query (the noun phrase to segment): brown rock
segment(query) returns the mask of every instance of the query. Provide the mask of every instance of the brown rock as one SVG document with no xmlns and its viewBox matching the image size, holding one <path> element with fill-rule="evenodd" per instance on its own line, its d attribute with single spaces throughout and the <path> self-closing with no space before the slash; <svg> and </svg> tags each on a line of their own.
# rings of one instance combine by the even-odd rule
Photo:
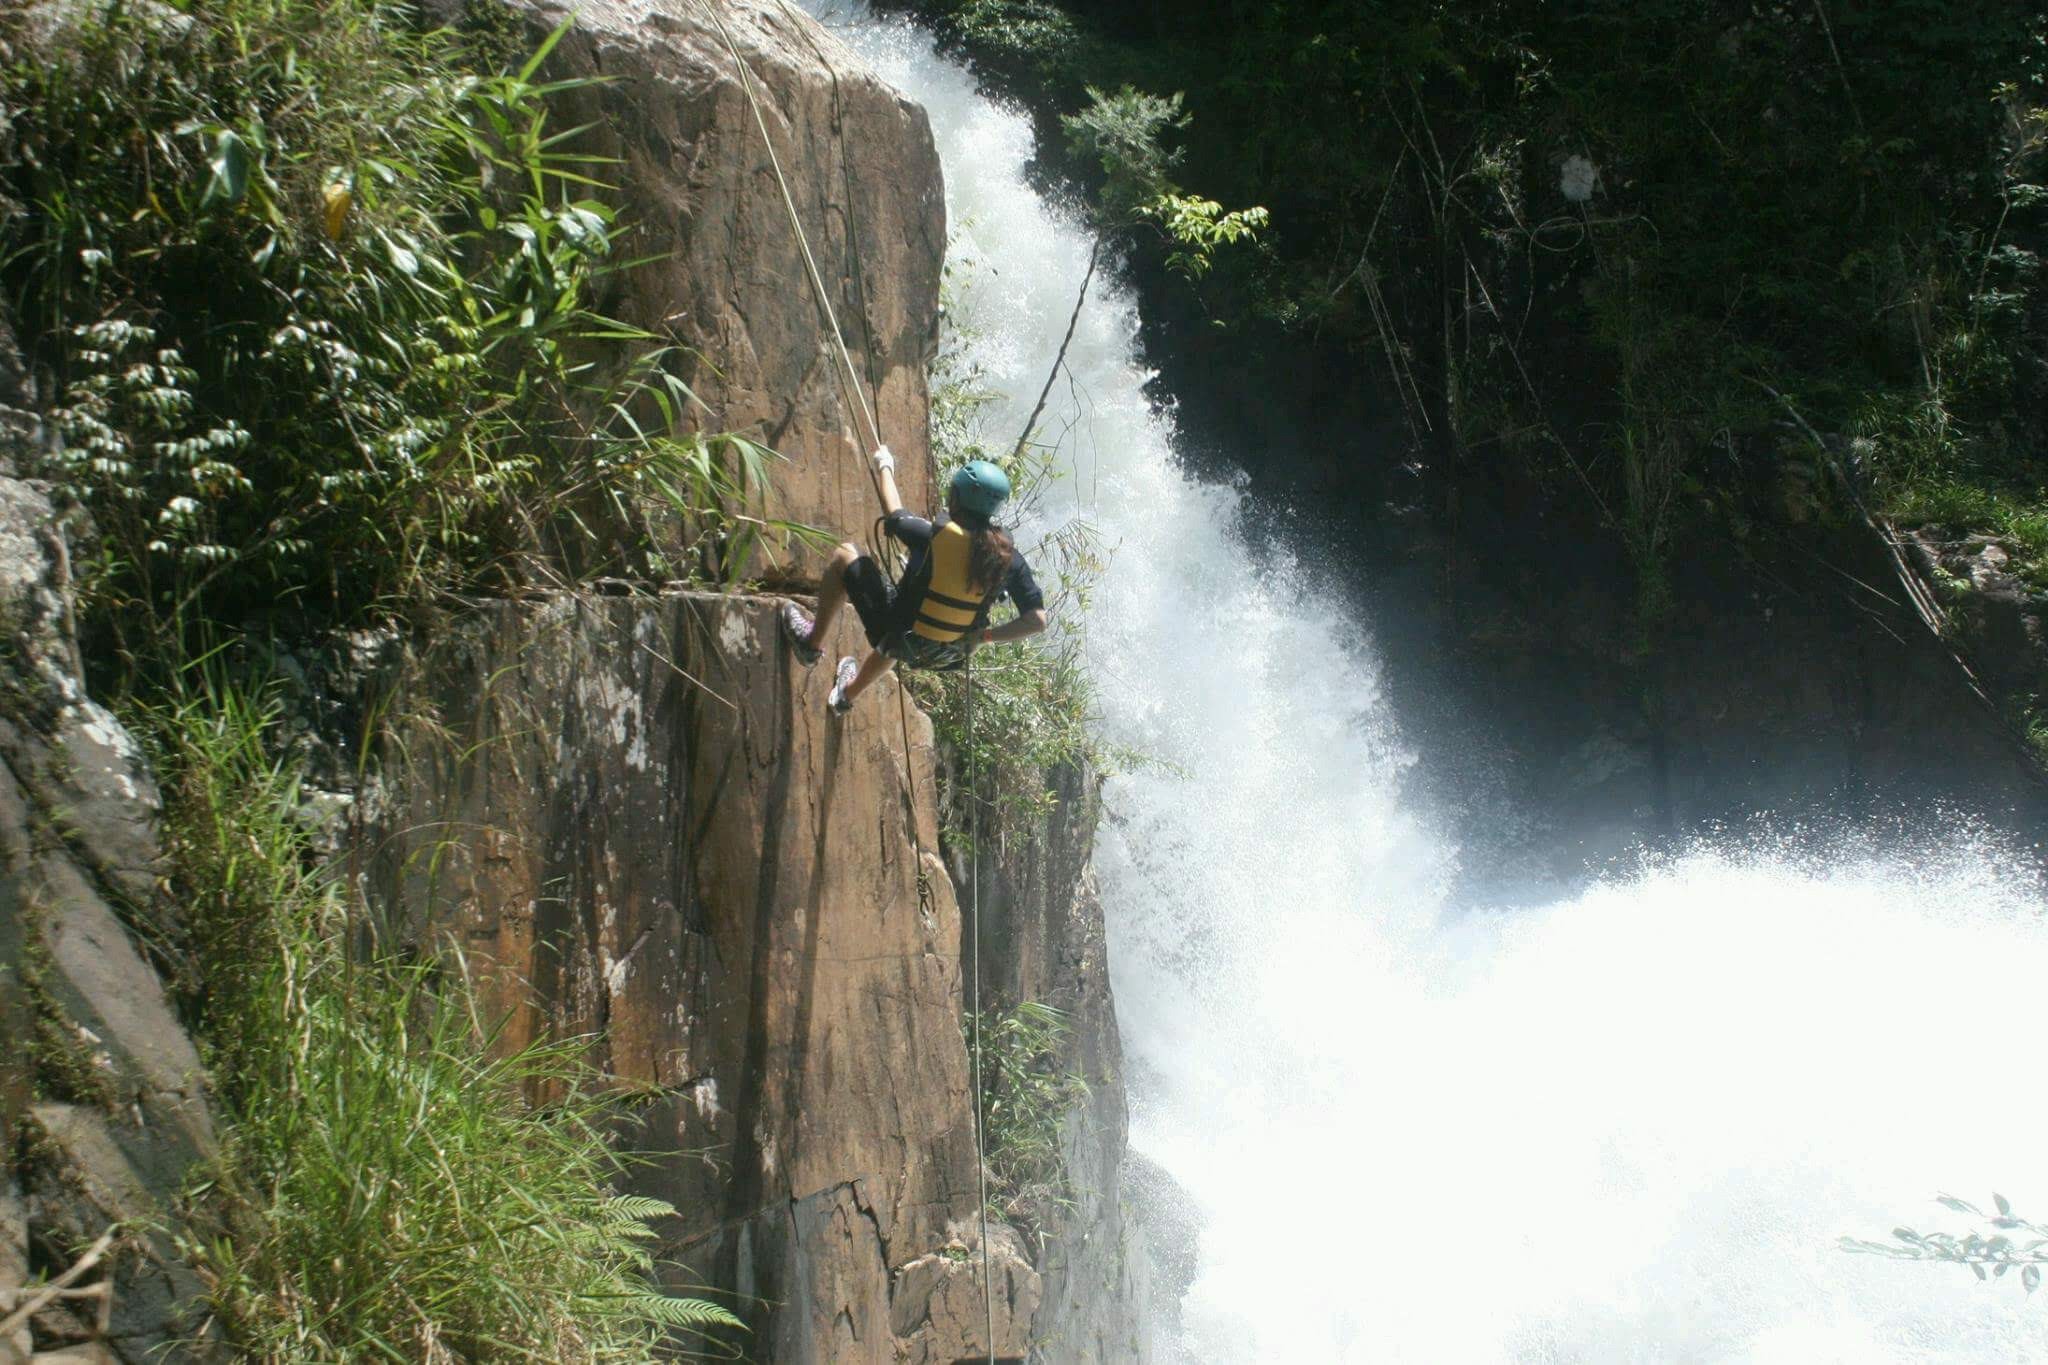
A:
<svg viewBox="0 0 2048 1365">
<path fill-rule="evenodd" d="M 759 1359 L 894 1362 L 908 1346 L 890 1324 L 950 1321 L 925 1294 L 959 1294 L 956 1277 L 891 1279 L 891 1273 L 937 1253 L 974 1210 L 977 1188 L 960 1007 L 958 906 L 938 858 L 928 723 L 884 681 L 844 720 L 826 714 L 829 663 L 805 672 L 782 645 L 772 599 L 686 594 L 653 599 L 579 598 L 493 607 L 436 645 L 395 714 L 433 714 L 401 739 L 406 793 L 369 861 L 370 881 L 425 934 L 447 935 L 463 949 L 514 1043 L 546 1032 L 592 1035 L 594 1057 L 620 1077 L 660 1088 L 635 1145 L 661 1155 L 637 1182 L 683 1211 L 667 1249 L 704 1282 L 745 1295 Z M 1000 1327 L 1017 1338 L 1036 1303 L 1036 1275 L 1018 1259 L 1003 1298 L 1024 1318 Z M 915 876 L 921 842 L 933 895 L 921 906 Z M 835 643 L 849 653 L 856 639 L 848 623 Z"/>
<path fill-rule="evenodd" d="M 978 1230 L 966 1230 L 937 1253 L 923 1256 L 897 1270 L 894 1295 L 898 1310 L 892 1328 L 903 1344 L 908 1365 L 953 1365 L 957 1361 L 985 1359 L 990 1353 L 988 1338 L 990 1315 L 981 1293 L 982 1271 Z M 989 1274 L 997 1292 L 993 1303 L 994 1354 L 1003 1359 L 1023 1359 L 1035 1341 L 1032 1330 L 1041 1302 L 1043 1285 L 1014 1229 L 995 1223 L 990 1229 Z"/>
<path fill-rule="evenodd" d="M 700 5 L 679 0 L 593 0 L 575 5 L 576 29 L 556 48 L 552 70 L 607 82 L 574 98 L 574 121 L 596 123 L 596 150 L 619 163 L 608 172 L 623 221 L 639 225 L 629 251 L 658 257 L 626 277 L 613 308 L 622 318 L 687 349 L 683 376 L 706 406 L 704 429 L 751 434 L 789 459 L 776 475 L 775 514 L 851 536 L 863 536 L 879 512 L 867 465 L 867 436 L 842 395 L 840 363 L 813 294 L 769 158 L 730 52 Z M 881 433 L 897 454 L 901 491 L 912 506 L 931 505 L 925 369 L 936 341 L 937 302 L 946 236 L 942 175 L 924 111 L 869 73 L 834 37 L 793 6 L 749 0 L 720 0 L 718 12 L 747 62 L 777 154 L 862 384 L 874 392 Z M 553 29 L 568 11 L 551 0 L 505 0 L 539 34 Z M 810 572 L 801 556 L 773 574 Z"/>
<path fill-rule="evenodd" d="M 1148 1317 L 1154 1291 L 1146 1239 L 1130 1215 L 1135 1193 L 1126 1179 L 1128 1124 L 1120 1044 L 1109 980 L 1106 929 L 1092 865 L 1095 831 L 1100 818 L 1099 776 L 1084 764 L 1072 764 L 1036 776 L 1056 799 L 1043 817 L 999 840 L 987 838 L 979 875 L 983 1008 L 992 1011 L 1030 1001 L 1059 1008 L 1068 1022 L 1066 1065 L 1088 1082 L 1088 1100 L 1067 1116 L 1062 1141 L 1070 1205 L 1033 1233 L 1031 1258 L 1043 1278 L 1043 1301 L 1033 1320 L 1033 1341 L 1055 1344 L 1061 1362 L 1123 1362 L 1149 1358 Z"/>
</svg>

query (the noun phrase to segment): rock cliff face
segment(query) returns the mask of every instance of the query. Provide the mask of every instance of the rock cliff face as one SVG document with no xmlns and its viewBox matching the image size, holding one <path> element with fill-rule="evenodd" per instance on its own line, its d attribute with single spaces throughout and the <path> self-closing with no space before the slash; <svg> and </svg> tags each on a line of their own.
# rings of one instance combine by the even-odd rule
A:
<svg viewBox="0 0 2048 1365">
<path fill-rule="evenodd" d="M 1151 1254 L 1127 1214 L 1126 1172 L 1128 1123 L 1120 1043 L 1109 981 L 1105 925 L 1092 868 L 1094 836 L 1100 818 L 1099 779 L 1084 767 L 1064 767 L 1043 775 L 1044 785 L 1058 800 L 1037 827 L 984 853 L 981 870 L 982 998 L 988 1004 L 1046 1003 L 1064 1012 L 1070 1028 L 1068 1064 L 1089 1083 L 1089 1102 L 1068 1116 L 1062 1138 L 1073 1207 L 1048 1234 L 1036 1263 L 1044 1278 L 1044 1301 L 1035 1333 L 1048 1360 L 1122 1362 L 1146 1359 L 1154 1353 L 1143 1306 L 1155 1298 Z"/>
<path fill-rule="evenodd" d="M 634 1179 L 679 1209 L 660 1250 L 690 1286 L 718 1289 L 749 1321 L 738 1352 L 760 1362 L 952 1362 L 963 1359 L 1131 1360 L 1138 1340 L 1118 1185 L 1124 1122 L 1099 923 L 1085 868 L 1093 785 L 1076 775 L 1069 806 L 1015 867 L 987 960 L 1004 991 L 1069 1007 L 1096 1100 L 1072 1125 L 1071 1152 L 1082 1197 L 1071 1230 L 1036 1248 L 998 1221 L 990 1228 L 994 1340 L 984 1324 L 972 1097 L 962 1033 L 962 913 L 941 855 L 931 726 L 885 681 L 844 721 L 824 711 L 830 668 L 800 669 L 780 642 L 773 598 L 671 593 L 498 602 L 448 625 L 365 686 L 382 711 L 350 712 L 349 697 L 307 695 L 316 712 L 381 717 L 383 775 L 352 802 L 338 851 L 369 905 L 425 950 L 457 953 L 514 1045 L 537 1036 L 588 1038 L 593 1060 L 645 1094 L 625 1143 L 652 1155 Z M 0 1320 L 25 1277 L 55 1269 L 110 1222 L 147 1213 L 213 1145 L 199 1063 L 137 942 L 156 903 L 158 797 L 134 744 L 84 692 L 69 622 L 64 527 L 36 487 L 0 477 L 0 960 L 0 1019 L 65 1081 L 0 1069 L 0 1144 L 36 1157 L 0 1170 Z M 557 73 L 604 78 L 572 94 L 651 257 L 627 279 L 612 311 L 687 348 L 705 430 L 752 432 L 784 453 L 776 513 L 857 535 L 875 511 L 862 453 L 733 57 L 696 4 L 592 0 L 553 56 Z M 932 499 L 925 388 L 946 234 L 939 168 L 924 117 L 792 7 L 748 1 L 719 8 L 758 82 L 771 134 L 912 503 Z M 165 1247 L 138 1236 L 120 1248 L 110 1343 L 122 1360 L 162 1345 L 198 1292 Z M 34 439 L 37 403 L 0 344 L 0 435 Z M 566 12 L 540 0 L 506 2 L 539 35 Z M 810 564 L 796 558 L 757 569 L 797 587 Z M 849 617 L 827 659 L 860 644 Z"/>
<path fill-rule="evenodd" d="M 162 1358 L 168 1343 L 191 1334 L 195 1284 L 162 1236 L 147 1230 L 213 1145 L 213 1126 L 200 1063 L 130 925 L 161 937 L 170 926 L 157 895 L 160 795 L 141 750 L 120 723 L 87 693 L 75 629 L 72 564 L 89 549 L 90 525 L 82 517 L 60 515 L 42 486 L 15 477 L 42 436 L 38 394 L 4 310 L 0 310 L 0 1041 L 0 1324 L 0 1362 L 79 1344 L 74 1360 L 142 1362 Z M 16 1323 L 26 1284 L 61 1273 L 115 1224 L 127 1225 L 102 1262 L 76 1282 L 103 1297 L 55 1304 Z"/>
<path fill-rule="evenodd" d="M 773 170 L 730 52 L 698 0 L 595 0 L 566 7 L 546 0 L 505 0 L 538 38 L 574 9 L 576 27 L 555 50 L 553 72 L 603 80 L 572 97 L 574 122 L 593 124 L 593 150 L 616 163 L 599 174 L 615 185 L 623 222 L 639 225 L 630 249 L 655 258 L 623 277 L 613 311 L 686 350 L 685 377 L 703 403 L 706 428 L 756 435 L 788 458 L 774 485 L 777 514 L 844 534 L 861 535 L 876 514 L 860 431 L 842 397 L 837 356 L 816 304 Z M 881 431 L 898 455 L 902 495 L 915 506 L 930 501 L 926 366 L 936 342 L 938 294 L 946 236 L 942 179 L 925 112 L 870 74 L 852 53 L 792 5 L 720 1 L 718 14 L 746 61 L 780 163 L 862 383 L 873 393 Z M 802 576 L 800 555 L 784 571 Z"/>
<path fill-rule="evenodd" d="M 705 1282 L 738 1292 L 755 1328 L 748 1351 L 770 1361 L 951 1361 L 985 1351 L 977 1268 L 962 1253 L 978 1242 L 971 1104 L 960 1028 L 959 911 L 937 852 L 929 726 L 912 710 L 907 767 L 894 684 L 882 684 L 844 721 L 826 715 L 827 671 L 793 666 L 767 599 L 682 594 L 657 599 L 577 598 L 487 610 L 437 645 L 398 712 L 427 717 L 401 734 L 408 794 L 369 858 L 368 877 L 420 932 L 450 935 L 486 985 L 486 1003 L 513 1018 L 512 1037 L 590 1035 L 597 1058 L 618 1077 L 658 1091 L 633 1145 L 662 1155 L 641 1180 L 684 1211 L 667 1249 Z M 998 1352 L 1022 1355 L 1041 1288 L 1008 1234 L 996 1242 Z M 919 904 L 919 845 L 932 895 Z"/>
<path fill-rule="evenodd" d="M 12 1315 L 32 1268 L 55 1275 L 116 1224 L 129 1223 L 106 1264 L 81 1282 L 106 1285 L 105 1334 L 86 1328 L 101 1308 L 87 1304 L 84 1321 L 58 1307 L 0 1341 L 0 1360 L 72 1339 L 97 1338 L 93 1359 L 142 1362 L 197 1325 L 187 1319 L 196 1284 L 145 1220 L 160 1219 L 189 1169 L 212 1149 L 212 1127 L 199 1060 L 128 928 L 155 907 L 158 791 L 139 750 L 122 726 L 85 693 L 72 631 L 68 565 L 74 531 L 33 484 L 0 476 L 0 965 L 0 1036 L 8 1039 L 0 1065 L 0 1320 Z"/>
<path fill-rule="evenodd" d="M 748 1358 L 781 1362 L 946 1362 L 985 1356 L 971 1091 L 962 1034 L 961 912 L 940 853 L 930 724 L 885 681 L 843 722 L 824 712 L 829 664 L 805 672 L 780 643 L 772 600 L 685 593 L 496 605 L 459 624 L 411 661 L 390 715 L 408 716 L 388 752 L 395 799 L 356 847 L 363 884 L 409 934 L 459 945 L 514 1042 L 544 1033 L 588 1035 L 599 1063 L 654 1092 L 631 1144 L 658 1155 L 638 1180 L 681 1211 L 665 1249 L 695 1281 L 739 1296 Z M 617 311 L 694 347 L 706 428 L 756 431 L 791 460 L 777 478 L 786 514 L 858 535 L 877 510 L 814 304 L 730 52 L 693 4 L 587 5 L 556 56 L 564 71 L 608 78 L 585 96 L 649 251 L 668 253 L 636 274 Z M 863 375 L 872 375 L 909 501 L 931 500 L 925 383 L 945 240 L 940 172 L 922 111 L 878 82 L 809 19 L 778 3 L 720 8 L 756 77 L 777 148 Z M 1070 1361 L 1135 1359 L 1135 1293 L 1119 1273 L 1124 1245 L 1117 1179 L 1125 1131 L 1098 911 L 1085 887 L 1093 786 L 1077 779 L 1074 805 L 1006 920 L 997 972 L 1028 996 L 1074 1004 L 1097 1100 L 1073 1125 L 1077 1181 L 1088 1193 L 1071 1235 L 1033 1254 L 1011 1228 L 991 1228 L 996 1354 Z M 826 660 L 860 645 L 849 616 Z M 513 3 L 540 30 L 558 11 Z"/>
</svg>

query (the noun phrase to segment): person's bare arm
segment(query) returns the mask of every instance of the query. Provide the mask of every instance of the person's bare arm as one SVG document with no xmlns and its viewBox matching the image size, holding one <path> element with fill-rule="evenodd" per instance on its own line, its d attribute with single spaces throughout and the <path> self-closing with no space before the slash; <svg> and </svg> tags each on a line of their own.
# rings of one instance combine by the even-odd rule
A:
<svg viewBox="0 0 2048 1365">
<path fill-rule="evenodd" d="M 1048 627 L 1048 615 L 1042 607 L 1031 611 L 1021 613 L 1013 619 L 1000 625 L 986 628 L 981 632 L 981 642 L 986 643 L 999 643 L 1018 640 L 1043 632 Z"/>
</svg>

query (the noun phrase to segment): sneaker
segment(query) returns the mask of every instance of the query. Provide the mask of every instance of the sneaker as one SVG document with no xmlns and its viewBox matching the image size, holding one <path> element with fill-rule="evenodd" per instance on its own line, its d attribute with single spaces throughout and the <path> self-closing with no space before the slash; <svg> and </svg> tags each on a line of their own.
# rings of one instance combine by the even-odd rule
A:
<svg viewBox="0 0 2048 1365">
<path fill-rule="evenodd" d="M 828 696 L 828 707 L 833 715 L 842 716 L 850 711 L 853 701 L 845 694 L 858 674 L 858 663 L 853 656 L 845 656 L 837 664 L 834 684 Z"/>
<path fill-rule="evenodd" d="M 809 642 L 815 628 L 814 619 L 794 602 L 784 602 L 780 614 L 781 626 L 799 663 L 806 668 L 813 666 L 822 657 L 822 649 Z"/>
</svg>

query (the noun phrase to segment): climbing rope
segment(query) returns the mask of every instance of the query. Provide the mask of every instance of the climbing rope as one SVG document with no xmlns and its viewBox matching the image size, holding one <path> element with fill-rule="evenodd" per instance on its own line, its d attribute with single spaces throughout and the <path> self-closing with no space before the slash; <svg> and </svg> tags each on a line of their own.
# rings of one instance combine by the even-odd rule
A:
<svg viewBox="0 0 2048 1365">
<path fill-rule="evenodd" d="M 806 234 L 803 230 L 789 184 L 780 163 L 749 69 L 738 45 L 709 0 L 703 0 L 701 5 L 734 59 L 742 89 L 759 130 L 816 299 L 825 316 L 831 338 L 842 366 L 842 392 L 856 419 L 865 419 L 869 450 L 883 446 L 877 415 L 860 381 Z M 878 472 L 868 470 L 879 501 L 882 492 Z"/>
<path fill-rule="evenodd" d="M 970 974 L 970 1009 L 973 1067 L 975 1133 L 986 1337 L 990 1365 L 996 1360 L 992 1314 L 992 1285 L 989 1251 L 987 1172 L 983 1126 L 982 1022 L 980 984 L 979 796 L 975 783 L 974 754 L 974 700 L 971 654 L 963 665 L 965 697 L 966 785 L 970 827 L 969 834 L 970 902 L 973 937 Z"/>
<path fill-rule="evenodd" d="M 732 56 L 744 94 L 761 137 L 816 300 L 824 316 L 831 340 L 841 363 L 839 379 L 843 400 L 856 419 L 865 419 L 870 450 L 883 446 L 877 415 L 854 364 L 779 159 L 748 66 L 734 38 L 709 0 L 701 6 Z M 906 700 L 899 684 L 899 718 L 902 726 L 905 769 L 911 803 L 911 833 L 916 863 L 914 875 L 920 911 L 928 916 L 933 911 L 934 895 L 916 822 L 916 780 L 910 753 Z M 884 501 L 879 472 L 871 466 L 867 472 L 879 502 Z"/>
<path fill-rule="evenodd" d="M 851 356 L 777 154 L 747 62 L 711 0 L 699 3 L 733 58 L 741 86 L 761 137 L 816 299 L 840 361 L 839 379 L 843 400 L 857 419 L 865 419 L 870 451 L 883 445 L 877 415 Z M 997 1360 L 993 1321 L 993 1290 L 990 1266 L 986 1147 L 983 1118 L 983 1057 L 980 994 L 980 931 L 978 811 L 970 816 L 970 925 L 973 941 L 970 978 L 970 1028 L 973 1068 L 974 1118 L 985 1335 L 989 1365 Z M 910 802 L 909 825 L 916 865 L 915 878 L 921 914 L 933 912 L 933 895 L 918 826 L 916 781 L 908 727 L 906 694 L 899 681 L 898 693 L 904 765 Z M 965 676 L 968 799 L 972 810 L 976 800 L 973 784 L 973 681 L 970 661 Z M 869 476 L 879 502 L 884 500 L 879 472 L 870 466 Z M 858 264 L 858 252 L 849 221 L 849 248 Z M 864 281 L 861 320 L 867 326 Z M 868 355 L 872 362 L 873 344 L 869 336 Z"/>
</svg>

